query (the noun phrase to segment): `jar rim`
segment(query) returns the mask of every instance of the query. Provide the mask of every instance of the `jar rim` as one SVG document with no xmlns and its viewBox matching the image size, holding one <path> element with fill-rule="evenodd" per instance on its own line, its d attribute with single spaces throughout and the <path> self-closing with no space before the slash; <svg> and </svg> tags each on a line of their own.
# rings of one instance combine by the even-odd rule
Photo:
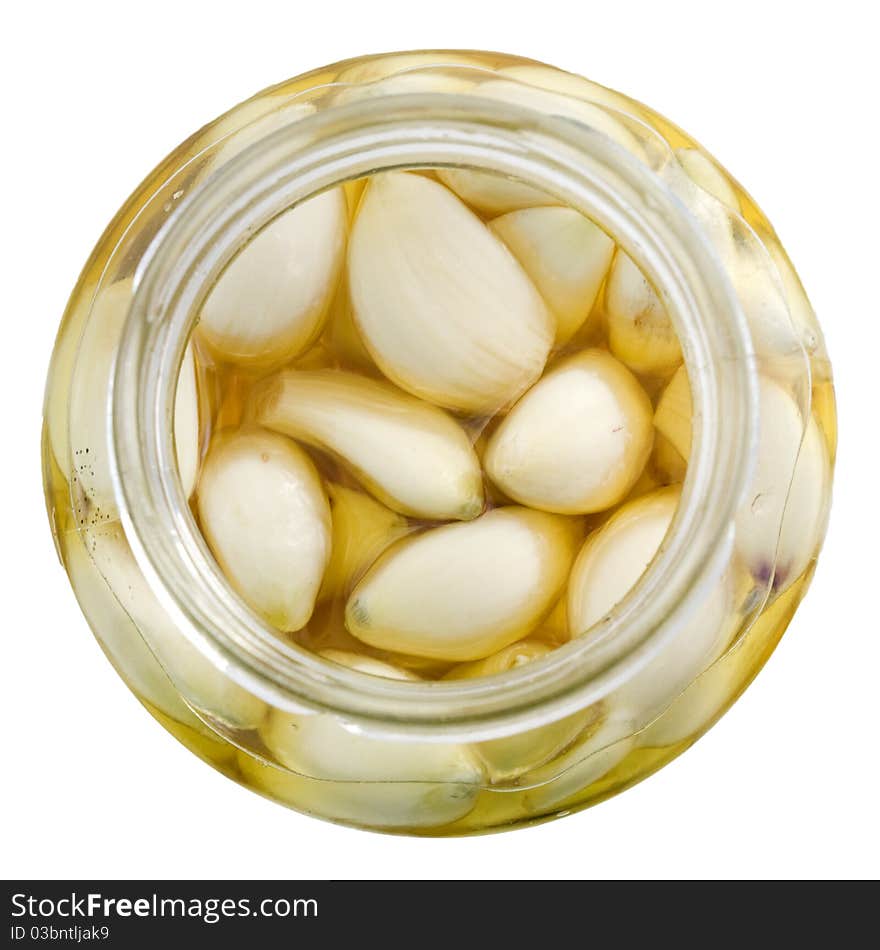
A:
<svg viewBox="0 0 880 950">
<path fill-rule="evenodd" d="M 235 682 L 283 709 L 330 712 L 366 731 L 435 740 L 486 739 L 542 724 L 597 701 L 643 666 L 687 620 L 716 582 L 731 553 L 733 518 L 748 483 L 757 429 L 757 373 L 745 318 L 726 273 L 692 215 L 657 173 L 599 131 L 582 123 L 475 96 L 431 92 L 350 102 L 300 119 L 247 146 L 186 199 L 150 243 L 135 277 L 135 291 L 117 354 L 112 384 L 110 425 L 111 471 L 124 530 L 141 571 L 186 638 Z M 172 420 L 177 378 L 189 335 L 208 288 L 243 243 L 276 215 L 322 190 L 380 170 L 422 167 L 469 167 L 512 176 L 547 192 L 593 219 L 633 258 L 660 294 L 682 342 L 695 405 L 692 453 L 680 503 L 657 557 L 630 591 L 591 631 L 529 664 L 490 677 L 443 682 L 406 683 L 372 676 L 334 664 L 285 640 L 241 601 L 217 567 L 188 507 L 176 468 Z"/>
</svg>

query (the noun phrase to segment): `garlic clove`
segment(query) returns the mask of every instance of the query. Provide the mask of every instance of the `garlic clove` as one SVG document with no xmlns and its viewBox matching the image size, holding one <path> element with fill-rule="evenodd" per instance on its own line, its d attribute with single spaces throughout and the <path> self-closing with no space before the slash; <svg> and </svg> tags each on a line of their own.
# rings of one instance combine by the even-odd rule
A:
<svg viewBox="0 0 880 950">
<path fill-rule="evenodd" d="M 206 171 L 213 172 L 252 145 L 276 132 L 313 114 L 316 110 L 315 105 L 302 99 L 271 96 L 260 96 L 240 104 L 209 127 L 208 136 L 212 141 Z"/>
<path fill-rule="evenodd" d="M 475 744 L 474 749 L 493 785 L 507 782 L 539 766 L 561 752 L 589 722 L 589 712 L 579 712 L 543 726 Z M 523 639 L 482 660 L 457 665 L 444 676 L 445 680 L 469 679 L 506 672 L 545 656 L 554 649 L 551 645 L 537 640 Z"/>
<path fill-rule="evenodd" d="M 583 795 L 586 790 L 616 768 L 635 747 L 632 725 L 616 710 L 611 714 L 605 713 L 604 704 L 597 704 L 598 708 L 586 711 L 595 721 L 585 732 L 584 736 L 567 751 L 539 768 L 523 776 L 520 780 L 527 788 L 525 799 L 527 811 L 531 814 L 538 814 L 561 805 Z"/>
<path fill-rule="evenodd" d="M 772 581 L 773 591 L 777 594 L 788 588 L 804 571 L 817 552 L 825 529 L 830 468 L 825 440 L 812 414 L 805 419 L 791 394 L 778 383 L 765 377 L 759 377 L 759 428 L 756 470 L 744 504 L 736 518 L 736 547 L 755 580 L 764 586 Z"/>
<path fill-rule="evenodd" d="M 605 307 L 607 318 L 609 345 L 611 352 L 634 372 L 652 375 L 661 375 L 674 370 L 682 361 L 681 347 L 671 321 L 657 294 L 630 257 L 618 248 L 605 288 Z"/>
<path fill-rule="evenodd" d="M 182 703 L 181 697 L 199 712 L 231 728 L 245 730 L 257 728 L 268 710 L 261 700 L 233 681 L 224 670 L 216 666 L 182 635 L 176 622 L 159 602 L 140 570 L 119 523 L 115 522 L 68 533 L 64 538 L 65 564 L 76 584 L 76 592 L 84 611 L 108 655 L 141 699 L 180 723 L 192 715 Z"/>
<path fill-rule="evenodd" d="M 498 70 L 498 75 L 503 78 L 513 80 L 559 94 L 585 100 L 624 113 L 638 105 L 624 95 L 578 75 L 538 63 L 515 65 Z"/>
<path fill-rule="evenodd" d="M 337 718 L 327 714 L 297 715 L 273 709 L 262 728 L 262 738 L 276 760 L 295 775 L 274 769 L 260 777 L 270 782 L 269 791 L 299 808 L 316 811 L 333 819 L 388 828 L 427 827 L 446 824 L 465 816 L 472 808 L 483 779 L 482 770 L 468 747 L 456 744 L 382 739 L 349 729 Z M 327 658 L 367 673 L 403 681 L 418 678 L 385 662 L 336 651 L 324 651 Z"/>
<path fill-rule="evenodd" d="M 512 254 L 497 237 L 445 187 L 423 176 L 395 171 L 375 176 L 368 185 L 351 235 L 348 272 L 355 321 L 371 354 L 386 376 L 415 395 L 452 409 L 487 414 L 509 404 L 540 376 L 553 342 L 554 322 L 538 292 Z"/>
<path fill-rule="evenodd" d="M 629 591 L 642 575 L 657 552 L 673 518 L 679 499 L 679 490 L 671 488 L 649 494 L 623 506 L 596 532 L 590 535 L 576 558 L 569 581 L 567 606 L 569 625 L 572 638 L 588 634 L 591 627 L 605 616 Z"/>
<path fill-rule="evenodd" d="M 476 85 L 470 93 L 474 96 L 509 103 L 527 108 L 543 115 L 559 116 L 587 126 L 633 154 L 641 155 L 643 150 L 638 138 L 617 118 L 613 116 L 603 107 L 591 102 L 508 79 L 497 78 Z M 438 172 L 440 179 L 465 201 L 482 212 L 495 215 L 530 207 L 552 204 L 554 200 L 544 192 L 527 184 L 489 173 L 467 169 L 449 169 Z"/>
<path fill-rule="evenodd" d="M 603 350 L 591 349 L 564 360 L 537 383 L 516 404 L 491 437 L 483 462 L 490 478 L 508 496 L 525 505 L 565 514 L 598 512 L 621 501 L 637 481 L 650 454 L 653 439 L 652 408 L 649 399 L 629 370 Z"/>
<path fill-rule="evenodd" d="M 444 51 L 427 51 L 423 52 L 404 52 L 373 56 L 366 59 L 360 59 L 340 71 L 335 81 L 339 83 L 368 83 L 398 75 L 417 75 L 423 72 L 428 74 L 449 67 L 468 67 L 479 68 L 483 65 L 478 58 L 464 53 Z"/>
<path fill-rule="evenodd" d="M 597 225 L 571 208 L 557 207 L 537 207 L 515 211 L 497 218 L 490 223 L 491 230 L 503 240 L 519 261 L 556 318 L 556 345 L 563 345 L 584 325 L 590 315 L 614 253 L 614 243 Z"/>
<path fill-rule="evenodd" d="M 265 743 L 286 768 L 278 768 L 242 754 L 238 763 L 245 779 L 260 791 L 296 809 L 332 820 L 370 828 L 409 829 L 440 827 L 465 817 L 473 808 L 484 780 L 478 764 L 466 746 L 431 743 L 385 742 L 348 732 L 342 724 L 325 715 L 308 719 L 304 717 L 288 720 L 274 719 L 272 733 L 263 735 Z M 279 751 L 280 743 L 286 743 L 287 749 Z"/>
<path fill-rule="evenodd" d="M 679 162 L 669 162 L 662 168 L 662 178 L 697 220 L 706 240 L 725 269 L 738 298 L 747 322 L 753 348 L 765 371 L 786 382 L 802 377 L 809 371 L 805 355 L 818 352 L 821 345 L 821 334 L 802 293 L 798 293 L 798 281 L 784 255 L 779 252 L 777 239 L 757 221 L 747 221 L 738 210 L 711 194 L 722 186 L 706 179 L 708 167 L 718 180 L 720 173 L 701 152 L 703 177 L 691 176 L 694 165 L 687 171 Z M 645 372 L 664 373 L 675 366 L 646 367 Z M 656 332 L 658 320 L 641 320 Z M 627 346 L 622 335 L 620 346 Z"/>
<path fill-rule="evenodd" d="M 75 454 L 95 441 L 93 433 L 100 435 L 91 423 L 96 406 L 100 412 L 106 401 L 109 384 L 113 349 L 118 340 L 132 296 L 132 280 L 126 279 L 100 288 L 96 291 L 92 284 L 84 286 L 81 293 L 71 298 L 52 352 L 49 379 L 53 384 L 47 392 L 44 413 L 51 451 L 60 470 L 72 485 L 75 480 L 80 461 Z M 77 413 L 72 413 L 78 401 L 81 407 Z"/>
<path fill-rule="evenodd" d="M 482 478 L 478 460 L 463 429 L 442 410 L 414 398 L 385 383 L 333 370 L 304 372 L 284 371 L 255 389 L 255 419 L 264 426 L 330 452 L 342 459 L 371 493 L 397 512 L 428 519 L 468 519 L 476 517 L 484 505 Z"/>
<path fill-rule="evenodd" d="M 61 470 L 76 488 L 92 519 L 105 520 L 113 516 L 116 504 L 110 469 L 110 448 L 108 440 L 108 419 L 114 361 L 134 292 L 131 279 L 126 279 L 99 290 L 79 339 L 65 340 L 65 350 L 59 358 L 70 361 L 72 372 L 69 400 L 60 402 L 55 415 L 49 420 L 54 454 Z M 200 447 L 199 407 L 192 344 L 185 351 L 178 381 L 173 420 L 176 456 L 185 494 L 189 497 L 193 490 Z"/>
<path fill-rule="evenodd" d="M 702 674 L 719 658 L 730 643 L 734 633 L 735 618 L 732 580 L 729 573 L 722 577 L 697 611 L 667 643 L 663 644 L 659 653 L 612 694 L 619 707 L 627 709 L 640 728 L 652 722 L 665 710 Z"/>
<path fill-rule="evenodd" d="M 468 70 L 454 69 L 445 71 L 433 70 L 417 70 L 396 74 L 367 83 L 360 83 L 346 86 L 333 96 L 332 101 L 333 106 L 384 96 L 429 93 L 460 94 L 469 90 L 474 84 L 474 79 L 469 77 Z"/>
<path fill-rule="evenodd" d="M 337 649 L 326 649 L 319 652 L 320 656 L 333 662 L 361 672 L 379 677 L 407 681 L 419 681 L 420 677 L 410 671 L 372 657 Z"/>
<path fill-rule="evenodd" d="M 284 437 L 253 429 L 216 439 L 207 454 L 198 486 L 197 503 L 202 532 L 228 580 L 252 609 L 280 630 L 291 631 L 301 628 L 311 615 L 330 553 L 331 523 L 329 509 L 317 471 L 303 451 Z"/>
<path fill-rule="evenodd" d="M 605 617 L 636 583 L 656 555 L 672 521 L 679 499 L 679 491 L 674 488 L 658 491 L 624 505 L 598 532 L 589 538 L 577 558 L 569 583 L 569 620 L 573 636 L 589 635 L 590 628 Z M 616 708 L 625 710 L 629 719 L 640 727 L 647 724 L 661 712 L 704 670 L 719 656 L 732 635 L 733 584 L 726 574 L 701 605 L 697 615 L 687 621 L 681 630 L 661 646 L 660 652 L 611 694 Z"/>
<path fill-rule="evenodd" d="M 342 188 L 334 188 L 307 200 L 278 216 L 253 237 L 222 272 L 203 305 L 198 332 L 217 356 L 224 360 L 261 368 L 282 363 L 295 357 L 316 339 L 322 328 L 340 275 L 344 254 L 347 214 L 345 197 Z"/>
<path fill-rule="evenodd" d="M 780 283 L 793 328 L 807 354 L 814 363 L 827 363 L 828 357 L 823 332 L 800 279 L 785 251 L 776 239 L 767 239 L 765 244 Z"/>
<path fill-rule="evenodd" d="M 765 235 L 763 242 L 752 226 L 738 215 L 727 213 L 710 232 L 704 214 L 701 222 L 710 234 L 716 253 L 724 265 L 740 303 L 747 322 L 752 344 L 762 370 L 786 383 L 805 378 L 809 371 L 808 357 L 819 352 L 821 345 L 821 335 L 802 292 L 797 294 L 797 277 L 785 264 L 784 255 L 771 253 L 775 240 L 773 235 Z"/>
<path fill-rule="evenodd" d="M 550 761 L 569 746 L 583 729 L 588 720 L 588 713 L 577 713 L 552 723 L 509 736 L 482 742 L 475 745 L 475 752 L 485 769 L 490 782 L 494 785 L 508 784 L 513 781 Z"/>
<path fill-rule="evenodd" d="M 674 745 L 687 739 L 706 728 L 735 696 L 742 683 L 736 679 L 738 669 L 726 655 L 713 664 L 707 664 L 706 670 L 686 689 L 677 696 L 667 709 L 638 735 L 638 745 L 645 748 L 660 748 Z"/>
<path fill-rule="evenodd" d="M 356 581 L 386 548 L 409 532 L 410 528 L 405 518 L 361 492 L 333 483 L 326 483 L 332 520 L 331 556 L 325 572 L 319 596 L 325 598 L 347 595 Z"/>
<path fill-rule="evenodd" d="M 761 604 L 756 613 L 736 612 L 731 618 L 730 638 L 731 646 L 677 698 L 667 710 L 638 735 L 640 747 L 659 748 L 694 739 L 714 722 L 737 697 L 763 664 L 799 604 L 803 592 L 802 585 L 793 585 L 769 603 Z M 753 589 L 752 578 L 739 577 L 737 585 L 737 592 L 745 596 Z"/>
<path fill-rule="evenodd" d="M 572 520 L 513 506 L 492 510 L 469 524 L 454 524 L 435 528 L 397 544 L 382 556 L 355 588 L 346 606 L 346 627 L 354 636 L 373 647 L 444 660 L 465 661 L 481 659 L 526 635 L 551 608 L 567 577 L 579 528 Z"/>
<path fill-rule="evenodd" d="M 189 498 L 192 494 L 197 480 L 200 457 L 200 416 L 195 362 L 192 345 L 187 345 L 178 380 L 173 421 L 176 458 L 185 496 Z"/>
<path fill-rule="evenodd" d="M 704 152 L 696 148 L 678 148 L 675 152 L 676 157 L 687 175 L 694 183 L 734 212 L 739 214 L 740 204 L 737 195 L 729 180 Z"/>
<path fill-rule="evenodd" d="M 654 425 L 660 435 L 665 437 L 684 462 L 689 459 L 692 441 L 692 424 L 693 408 L 687 369 L 682 365 L 674 374 L 660 396 L 654 416 Z"/>
<path fill-rule="evenodd" d="M 466 203 L 483 214 L 491 216 L 502 215 L 515 211 L 550 205 L 554 203 L 553 196 L 537 188 L 512 178 L 493 172 L 464 168 L 454 168 L 438 172 L 439 179 Z"/>
<path fill-rule="evenodd" d="M 170 624 L 138 570 L 118 522 L 62 532 L 59 537 L 60 552 L 64 566 L 72 582 L 78 603 L 110 661 L 138 697 L 177 721 L 186 721 L 191 713 L 138 628 L 153 638 L 151 627 Z M 111 591 L 110 584 L 121 580 L 122 585 Z"/>
<path fill-rule="evenodd" d="M 546 655 L 553 650 L 549 644 L 538 640 L 526 638 L 515 642 L 499 651 L 479 660 L 458 664 L 442 677 L 447 680 L 470 679 L 499 674 L 529 663 Z"/>
</svg>

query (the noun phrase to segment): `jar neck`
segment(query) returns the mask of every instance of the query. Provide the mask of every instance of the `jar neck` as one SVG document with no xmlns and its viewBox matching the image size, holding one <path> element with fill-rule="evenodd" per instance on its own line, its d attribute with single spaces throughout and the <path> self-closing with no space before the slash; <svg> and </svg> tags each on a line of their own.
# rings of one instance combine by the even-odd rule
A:
<svg viewBox="0 0 880 950">
<path fill-rule="evenodd" d="M 471 97 L 432 94 L 369 100 L 315 114 L 256 142 L 221 168 L 183 205 L 153 241 L 136 276 L 137 288 L 119 349 L 113 385 L 111 435 L 113 477 L 125 531 L 142 571 L 184 635 L 231 678 L 282 709 L 328 711 L 360 727 L 388 734 L 446 740 L 488 738 L 535 726 L 599 700 L 657 654 L 715 585 L 730 555 L 733 518 L 746 485 L 756 425 L 756 378 L 746 322 L 722 267 L 691 216 L 652 170 L 593 128 L 514 106 Z M 237 250 L 273 217 L 322 190 L 382 170 L 461 165 L 511 176 L 541 189 L 595 221 L 634 259 L 659 292 L 681 339 L 694 401 L 694 440 L 681 502 L 659 555 L 633 589 L 592 632 L 529 664 L 491 678 L 437 683 L 405 683 L 369 676 L 331 663 L 283 639 L 240 600 L 217 567 L 193 519 L 177 473 L 172 427 L 175 386 L 186 342 L 210 287 Z"/>
</svg>

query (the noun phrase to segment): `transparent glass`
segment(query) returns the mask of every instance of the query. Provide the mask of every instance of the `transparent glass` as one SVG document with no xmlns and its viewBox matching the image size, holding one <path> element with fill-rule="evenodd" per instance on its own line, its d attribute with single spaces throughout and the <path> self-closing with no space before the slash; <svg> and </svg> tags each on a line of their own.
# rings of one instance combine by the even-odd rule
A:
<svg viewBox="0 0 880 950">
<path fill-rule="evenodd" d="M 226 775 L 279 802 L 323 818 L 373 829 L 425 835 L 452 835 L 508 828 L 576 811 L 624 789 L 673 759 L 708 729 L 747 686 L 777 644 L 810 582 L 827 519 L 837 434 L 831 373 L 822 334 L 795 272 L 769 223 L 742 187 L 686 134 L 642 104 L 575 75 L 504 54 L 417 51 L 347 61 L 274 86 L 233 109 L 183 143 L 145 180 L 109 225 L 84 269 L 63 317 L 48 376 L 42 449 L 47 505 L 57 549 L 85 616 L 111 662 L 152 715 L 183 743 Z M 315 194 L 342 185 L 352 214 L 364 175 L 389 169 L 434 169 L 488 218 L 510 209 L 557 201 L 590 216 L 643 271 L 672 318 L 681 343 L 691 415 L 686 430 L 668 429 L 674 451 L 690 452 L 678 509 L 658 554 L 633 589 L 588 632 L 526 665 L 477 679 L 411 683 L 379 678 L 329 662 L 274 630 L 245 605 L 216 567 L 188 503 L 218 388 L 209 366 L 192 364 L 190 335 L 208 291 L 236 252 L 278 214 Z M 323 339 L 331 348 L 347 346 L 343 287 Z M 674 375 L 675 366 L 643 377 L 656 402 Z M 542 623 L 550 639 L 567 624 L 562 602 Z"/>
</svg>

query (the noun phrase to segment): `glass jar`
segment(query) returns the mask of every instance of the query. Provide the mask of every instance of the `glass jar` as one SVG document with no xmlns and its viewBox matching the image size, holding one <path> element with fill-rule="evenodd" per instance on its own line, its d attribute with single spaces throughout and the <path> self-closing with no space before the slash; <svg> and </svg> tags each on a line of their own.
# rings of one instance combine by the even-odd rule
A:
<svg viewBox="0 0 880 950">
<path fill-rule="evenodd" d="M 182 143 L 138 188 L 102 235 L 69 301 L 53 354 L 46 395 L 43 453 L 47 506 L 57 549 L 83 611 L 108 657 L 148 711 L 184 744 L 225 774 L 278 802 L 327 819 L 368 828 L 426 835 L 450 835 L 508 828 L 576 811 L 631 785 L 678 755 L 718 719 L 755 676 L 780 638 L 810 581 L 826 524 L 836 433 L 831 372 L 820 329 L 794 270 L 768 221 L 745 191 L 686 134 L 642 104 L 572 74 L 508 55 L 418 51 L 352 60 L 279 84 L 238 106 Z M 689 463 L 672 525 L 645 573 L 620 602 L 598 612 L 589 634 L 493 675 L 434 682 L 399 682 L 327 661 L 280 636 L 243 603 L 214 564 L 189 505 L 217 381 L 194 365 L 189 337 L 207 291 L 234 254 L 279 212 L 341 183 L 352 211 L 362 175 L 392 169 L 440 169 L 490 214 L 549 200 L 570 205 L 595 221 L 645 274 L 671 316 L 681 342 L 693 414 Z M 543 622 L 550 633 L 566 624 L 562 604 Z"/>
</svg>

